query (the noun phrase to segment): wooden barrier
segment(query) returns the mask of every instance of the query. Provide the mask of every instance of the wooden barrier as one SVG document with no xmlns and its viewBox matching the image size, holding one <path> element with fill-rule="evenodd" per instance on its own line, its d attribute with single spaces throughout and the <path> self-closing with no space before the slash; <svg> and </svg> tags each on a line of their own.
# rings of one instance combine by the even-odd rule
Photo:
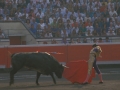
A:
<svg viewBox="0 0 120 90">
<path fill-rule="evenodd" d="M 4 47 L 0 47 L 0 68 L 5 68 L 8 64 L 8 55 L 6 54 L 7 50 L 7 48 L 3 46 Z"/>
<path fill-rule="evenodd" d="M 68 46 L 68 57 L 69 55 L 68 59 L 69 61 L 74 60 L 88 60 L 89 58 L 89 53 L 92 47 L 89 45 L 71 45 L 73 46 Z M 101 52 L 102 58 L 99 58 L 96 60 L 101 61 L 120 61 L 120 54 L 119 56 L 120 52 L 120 45 L 114 44 L 103 44 L 105 45 L 100 45 L 102 49 L 102 54 Z"/>
<path fill-rule="evenodd" d="M 12 53 L 23 52 L 37 52 L 35 51 L 44 52 L 59 52 L 64 54 L 51 54 L 55 57 L 56 57 L 59 62 L 67 62 L 75 60 L 88 60 L 89 58 L 89 53 L 92 47 L 91 46 L 91 45 L 86 44 L 82 45 L 84 44 L 80 45 L 59 45 L 47 46 L 49 45 L 43 46 L 37 46 L 33 45 L 35 46 L 30 45 L 22 46 L 9 46 L 5 47 L 4 45 L 4 47 L 0 47 L 0 69 L 1 67 L 10 68 L 11 63 L 10 58 L 10 53 L 9 55 L 8 50 L 12 55 Z M 120 44 L 104 44 L 100 45 L 103 51 L 101 55 L 102 55 L 102 58 L 98 58 L 98 61 L 120 61 Z"/>
</svg>

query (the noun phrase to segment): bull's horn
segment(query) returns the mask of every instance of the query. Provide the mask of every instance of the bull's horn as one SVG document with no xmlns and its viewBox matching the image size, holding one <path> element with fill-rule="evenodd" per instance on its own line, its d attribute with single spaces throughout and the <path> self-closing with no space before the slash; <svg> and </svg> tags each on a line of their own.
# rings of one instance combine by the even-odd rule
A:
<svg viewBox="0 0 120 90">
<path fill-rule="evenodd" d="M 70 68 L 64 65 L 61 65 L 65 68 Z"/>
</svg>

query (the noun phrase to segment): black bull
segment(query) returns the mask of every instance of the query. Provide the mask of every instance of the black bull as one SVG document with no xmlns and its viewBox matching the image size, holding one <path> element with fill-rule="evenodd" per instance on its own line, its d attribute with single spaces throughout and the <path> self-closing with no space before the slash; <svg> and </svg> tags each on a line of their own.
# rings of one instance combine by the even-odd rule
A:
<svg viewBox="0 0 120 90">
<path fill-rule="evenodd" d="M 12 70 L 10 72 L 10 85 L 14 83 L 14 74 L 18 72 L 17 71 L 24 67 L 26 67 L 32 70 L 36 70 L 37 71 L 36 80 L 36 84 L 39 85 L 38 80 L 41 74 L 46 75 L 50 75 L 52 78 L 55 85 L 56 83 L 56 81 L 53 74 L 54 72 L 55 74 L 58 78 L 62 78 L 62 74 L 64 70 L 64 67 L 66 66 L 64 66 L 57 61 L 53 56 L 49 54 L 44 52 L 40 52 L 36 53 L 37 52 L 24 53 L 24 52 L 22 53 L 16 53 L 11 55 L 11 60 Z"/>
</svg>

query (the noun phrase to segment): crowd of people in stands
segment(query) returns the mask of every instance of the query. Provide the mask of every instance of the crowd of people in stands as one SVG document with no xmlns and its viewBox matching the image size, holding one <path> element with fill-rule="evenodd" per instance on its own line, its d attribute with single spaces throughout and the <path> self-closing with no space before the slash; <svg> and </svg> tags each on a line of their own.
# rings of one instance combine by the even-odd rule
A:
<svg viewBox="0 0 120 90">
<path fill-rule="evenodd" d="M 24 20 L 25 24 L 31 32 L 39 38 L 47 38 L 54 37 L 52 38 L 65 37 L 79 37 L 84 36 L 82 37 L 91 36 L 108 36 L 106 37 L 113 36 L 119 36 L 120 34 L 120 1 L 118 0 L 0 0 L 0 22 L 1 20 L 8 21 L 17 20 L 17 18 L 20 18 L 23 22 Z"/>
</svg>

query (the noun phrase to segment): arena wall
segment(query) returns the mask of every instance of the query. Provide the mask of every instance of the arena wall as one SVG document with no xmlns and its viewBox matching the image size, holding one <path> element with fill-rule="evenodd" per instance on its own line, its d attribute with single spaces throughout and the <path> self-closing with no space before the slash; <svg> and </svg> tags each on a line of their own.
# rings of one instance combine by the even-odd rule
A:
<svg viewBox="0 0 120 90">
<path fill-rule="evenodd" d="M 19 21 L 7 21 L 3 22 L 0 22 L 0 27 L 1 29 L 9 39 L 10 36 L 22 36 L 20 37 L 24 40 L 22 41 L 26 41 L 26 44 L 33 44 L 37 43 L 35 39 L 31 34 L 29 30 L 26 30 L 28 29 L 24 27 L 26 26 L 22 25 L 24 24 Z M 9 40 L 7 44 L 5 43 L 6 44 L 2 43 L 5 45 L 9 45 Z M 2 44 L 1 42 L 0 45 Z"/>
<path fill-rule="evenodd" d="M 91 45 L 93 44 L 84 44 L 74 45 L 76 44 L 68 45 L 62 45 L 64 44 L 58 45 L 54 45 L 50 44 L 52 45 L 43 45 L 45 46 L 41 45 L 19 45 L 1 46 L 0 49 L 0 68 L 10 68 L 11 65 L 10 60 L 10 56 L 9 51 L 12 55 L 12 53 L 23 52 L 35 52 L 37 51 L 42 52 L 46 52 L 50 53 L 55 57 L 56 57 L 58 61 L 62 63 L 63 62 L 65 63 L 70 61 L 77 60 L 88 60 L 89 58 L 89 53 L 91 49 Z M 102 55 L 102 58 L 98 58 L 98 62 L 102 62 L 102 64 L 107 63 L 105 62 L 109 63 L 113 63 L 114 64 L 115 62 L 118 63 L 120 62 L 120 43 L 109 44 L 105 43 L 107 44 L 99 44 L 102 48 L 103 51 L 101 55 Z M 55 53 L 55 54 L 53 53 L 54 51 Z M 56 53 L 57 51 L 57 55 Z"/>
</svg>

